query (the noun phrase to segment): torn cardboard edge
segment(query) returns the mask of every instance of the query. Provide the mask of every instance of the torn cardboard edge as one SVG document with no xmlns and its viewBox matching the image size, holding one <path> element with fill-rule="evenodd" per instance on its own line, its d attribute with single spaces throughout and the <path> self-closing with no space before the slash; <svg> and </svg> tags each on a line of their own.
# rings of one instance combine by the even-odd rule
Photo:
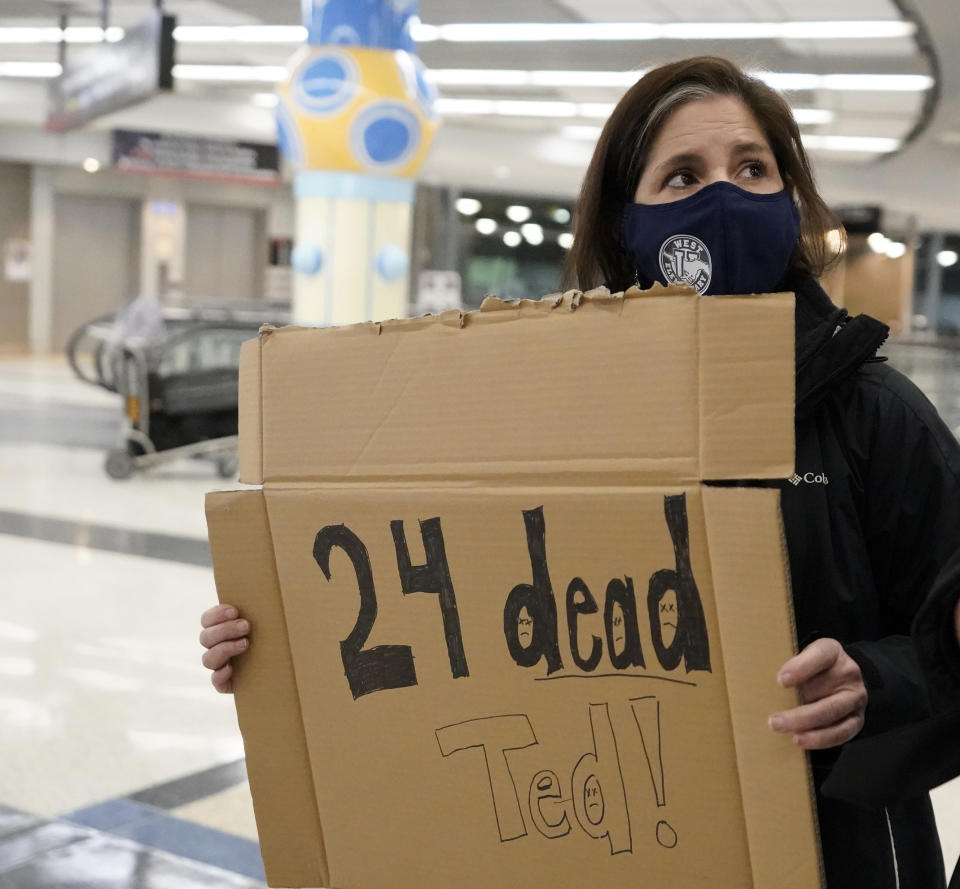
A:
<svg viewBox="0 0 960 889">
<path fill-rule="evenodd" d="M 783 478 L 792 474 L 794 367 L 784 365 L 783 356 L 793 353 L 792 294 L 700 298 L 690 289 L 658 287 L 648 291 L 630 290 L 622 294 L 570 292 L 536 301 L 503 302 L 489 297 L 483 310 L 334 328 L 264 327 L 258 340 L 245 343 L 241 355 L 240 442 L 240 478 L 245 483 L 312 481 L 459 478 L 464 481 L 508 477 L 517 485 L 534 478 L 563 484 L 573 475 L 596 483 L 605 472 L 625 480 L 695 483 L 702 479 Z M 451 401 L 449 392 L 483 396 L 492 421 L 487 427 L 515 428 L 527 418 L 509 415 L 509 402 L 491 406 L 490 397 L 455 359 L 448 361 L 443 376 L 419 376 L 410 392 L 396 389 L 390 411 L 383 410 L 384 426 L 357 431 L 359 442 L 354 450 L 321 445 L 306 462 L 299 458 L 318 443 L 293 442 L 299 430 L 288 422 L 283 439 L 265 432 L 263 411 L 272 409 L 274 370 L 269 354 L 282 342 L 287 356 L 295 349 L 308 359 L 307 338 L 322 332 L 322 347 L 347 359 L 357 348 L 368 351 L 371 363 L 394 380 L 403 369 L 388 367 L 394 357 L 409 358 L 419 343 L 405 337 L 466 337 L 461 351 L 465 354 L 477 345 L 470 332 L 521 319 L 547 320 L 586 312 L 643 313 L 664 298 L 691 315 L 674 323 L 697 325 L 699 354 L 698 393 L 686 392 L 687 409 L 699 412 L 700 433 L 699 468 L 679 464 L 667 453 L 641 456 L 621 439 L 619 452 L 602 453 L 589 445 L 580 453 L 497 452 L 492 439 L 461 450 L 454 461 L 413 440 L 416 431 L 402 425 L 404 415 L 421 409 L 416 400 L 440 404 L 453 425 L 479 424 L 484 415 Z M 560 337 L 576 346 L 576 332 L 550 324 L 535 338 L 536 346 L 552 358 Z M 538 368 L 535 357 L 515 352 L 508 359 L 517 367 L 517 378 L 533 381 L 562 367 Z M 353 404 L 368 404 L 380 393 L 382 378 L 359 381 L 352 392 Z M 544 391 L 545 411 L 555 416 L 551 400 L 559 402 L 563 393 Z M 771 315 L 788 315 L 791 324 L 770 325 Z M 318 384 L 312 377 L 295 380 L 300 389 Z M 607 379 L 631 385 L 622 372 Z M 336 381 L 338 393 L 349 389 L 350 381 Z M 743 386 L 750 387 L 754 397 L 743 398 Z M 374 346 L 367 338 L 390 338 Z M 754 436 L 743 436 L 744 427 L 754 430 Z M 748 355 L 742 347 L 746 340 L 752 345 Z M 317 393 L 306 394 L 319 405 Z"/>
</svg>

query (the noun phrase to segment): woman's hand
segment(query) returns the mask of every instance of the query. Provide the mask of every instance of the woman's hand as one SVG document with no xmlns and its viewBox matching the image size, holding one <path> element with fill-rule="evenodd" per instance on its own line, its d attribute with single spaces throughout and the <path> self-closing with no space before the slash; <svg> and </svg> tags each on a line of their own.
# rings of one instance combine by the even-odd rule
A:
<svg viewBox="0 0 960 889">
<path fill-rule="evenodd" d="M 246 650 L 249 645 L 248 635 L 250 628 L 249 621 L 239 618 L 238 611 L 234 606 L 222 604 L 207 609 L 201 616 L 202 631 L 199 638 L 202 645 L 207 649 L 202 658 L 203 665 L 213 671 L 211 679 L 216 691 L 223 693 L 233 693 L 231 659 Z"/>
<path fill-rule="evenodd" d="M 778 674 L 777 681 L 786 688 L 797 687 L 805 704 L 773 715 L 769 719 L 770 728 L 779 732 L 792 733 L 796 744 L 805 749 L 820 749 L 838 746 L 852 739 L 863 728 L 867 697 L 867 692 L 859 666 L 844 650 L 836 639 L 821 638 L 808 645 L 803 651 L 786 662 Z"/>
</svg>

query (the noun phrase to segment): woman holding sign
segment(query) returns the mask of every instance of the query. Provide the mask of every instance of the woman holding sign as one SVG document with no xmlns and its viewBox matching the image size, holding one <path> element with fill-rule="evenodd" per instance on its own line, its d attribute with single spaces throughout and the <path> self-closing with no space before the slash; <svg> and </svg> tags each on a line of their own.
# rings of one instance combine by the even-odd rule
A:
<svg viewBox="0 0 960 889">
<path fill-rule="evenodd" d="M 930 802 L 925 794 L 887 807 L 865 808 L 822 796 L 819 789 L 845 743 L 927 716 L 922 674 L 908 636 L 913 618 L 939 571 L 957 547 L 960 522 L 960 446 L 919 390 L 874 355 L 888 333 L 886 326 L 867 316 L 852 318 L 834 305 L 816 281 L 838 256 L 827 235 L 840 226 L 818 193 L 791 109 L 777 93 L 721 58 L 695 58 L 655 68 L 626 93 L 604 128 L 583 185 L 568 271 L 569 285 L 586 290 L 603 284 L 614 290 L 684 282 L 704 294 L 796 292 L 796 470 L 792 479 L 779 483 L 791 568 L 800 653 L 783 665 L 775 681 L 799 689 L 804 705 L 770 716 L 770 728 L 811 753 L 827 882 L 830 889 L 943 888 L 944 870 Z M 246 649 L 248 625 L 230 606 L 220 605 L 202 615 L 204 659 L 218 691 L 231 691 L 231 658 Z"/>
</svg>

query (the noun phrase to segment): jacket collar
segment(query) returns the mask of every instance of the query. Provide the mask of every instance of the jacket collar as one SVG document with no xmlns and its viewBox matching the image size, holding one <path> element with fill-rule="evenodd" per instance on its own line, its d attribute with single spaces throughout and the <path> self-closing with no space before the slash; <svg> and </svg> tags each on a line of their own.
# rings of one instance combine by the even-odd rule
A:
<svg viewBox="0 0 960 889">
<path fill-rule="evenodd" d="M 794 292 L 796 296 L 795 321 L 796 353 L 796 415 L 798 420 L 809 416 L 835 386 L 851 375 L 865 362 L 871 359 L 890 333 L 888 326 L 870 316 L 861 314 L 851 318 L 846 311 L 836 307 L 814 277 L 809 273 L 793 268 L 785 276 L 780 286 L 781 290 Z"/>
</svg>

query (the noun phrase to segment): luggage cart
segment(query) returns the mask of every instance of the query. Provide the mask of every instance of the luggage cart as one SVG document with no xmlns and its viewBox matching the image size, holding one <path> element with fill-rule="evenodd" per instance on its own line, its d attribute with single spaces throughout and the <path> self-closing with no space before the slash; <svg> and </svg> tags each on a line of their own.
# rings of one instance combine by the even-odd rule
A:
<svg viewBox="0 0 960 889">
<path fill-rule="evenodd" d="M 107 452 L 104 469 L 111 478 L 124 479 L 140 471 L 184 458 L 213 459 L 220 477 L 233 477 L 237 470 L 237 379 L 240 345 L 254 334 L 248 324 L 222 322 L 216 325 L 196 326 L 175 333 L 162 342 L 149 347 L 127 344 L 119 348 L 113 357 L 110 375 L 113 387 L 123 398 L 123 421 L 119 444 Z"/>
</svg>

